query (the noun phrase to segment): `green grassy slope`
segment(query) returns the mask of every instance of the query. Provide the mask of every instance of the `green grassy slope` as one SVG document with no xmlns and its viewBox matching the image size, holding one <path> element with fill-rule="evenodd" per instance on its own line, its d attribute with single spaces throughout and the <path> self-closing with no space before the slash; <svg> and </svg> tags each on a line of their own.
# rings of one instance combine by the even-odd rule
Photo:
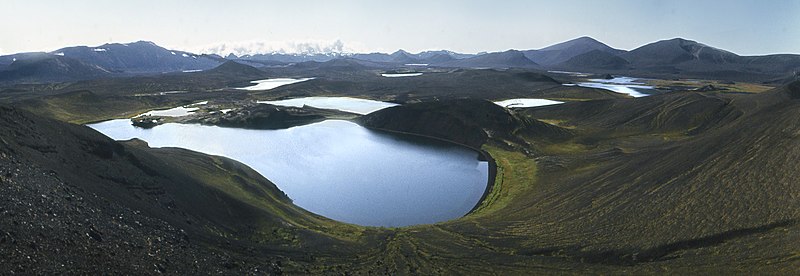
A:
<svg viewBox="0 0 800 276">
<path fill-rule="evenodd" d="M 757 272 L 789 274 L 800 269 L 800 225 L 800 175 L 796 164 L 800 157 L 800 82 L 752 96 L 693 93 L 666 94 L 640 99 L 612 99 L 508 111 L 481 100 L 444 101 L 407 105 L 367 116 L 368 125 L 457 141 L 489 152 L 498 165 L 495 183 L 485 200 L 469 215 L 453 221 L 395 229 L 369 228 L 343 224 L 310 214 L 291 204 L 277 188 L 252 170 L 232 160 L 175 149 L 150 149 L 140 143 L 117 143 L 85 127 L 58 122 L 11 109 L 3 109 L 1 138 L 7 152 L 55 172 L 61 179 L 186 230 L 204 246 L 243 256 L 270 256 L 284 258 L 286 271 L 300 273 L 344 272 L 390 274 L 482 273 L 515 274 L 546 273 L 734 273 Z M 435 132 L 450 126 L 460 131 Z"/>
</svg>

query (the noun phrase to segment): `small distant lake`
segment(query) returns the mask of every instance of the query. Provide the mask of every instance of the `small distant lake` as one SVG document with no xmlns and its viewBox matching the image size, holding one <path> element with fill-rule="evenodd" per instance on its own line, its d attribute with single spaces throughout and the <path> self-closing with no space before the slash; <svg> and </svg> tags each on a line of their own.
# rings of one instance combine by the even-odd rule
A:
<svg viewBox="0 0 800 276">
<path fill-rule="evenodd" d="M 420 76 L 424 74 L 419 72 L 417 73 L 387 73 L 381 74 L 381 76 L 390 78 L 407 77 L 411 77 Z"/>
<path fill-rule="evenodd" d="M 193 112 L 197 111 L 201 105 L 204 105 L 208 103 L 208 101 L 203 101 L 205 102 L 201 102 L 189 105 L 172 108 L 168 109 L 158 110 L 152 110 L 137 116 L 147 116 L 145 115 L 153 116 L 176 117 L 184 116 L 189 115 Z"/>
<path fill-rule="evenodd" d="M 312 212 L 340 221 L 362 225 L 393 227 L 433 223 L 458 218 L 466 214 L 477 204 L 486 188 L 488 176 L 488 163 L 478 160 L 478 153 L 470 149 L 432 139 L 374 131 L 348 121 L 333 120 L 280 130 L 253 130 L 189 124 L 166 124 L 147 129 L 132 127 L 130 120 L 122 119 L 87 125 L 116 140 L 138 138 L 147 141 L 151 147 L 178 147 L 231 158 L 248 165 L 273 182 L 292 199 L 295 204 Z"/>
<path fill-rule="evenodd" d="M 564 74 L 576 77 L 587 77 L 591 75 L 592 74 L 579 72 L 563 71 L 552 70 L 546 72 L 560 74 Z"/>
<path fill-rule="evenodd" d="M 236 89 L 253 91 L 260 90 L 268 90 L 276 88 L 282 86 L 296 83 L 310 80 L 315 78 L 302 78 L 298 79 L 286 78 L 275 78 L 271 79 L 268 79 L 251 81 L 251 83 L 256 85 L 246 87 L 238 88 Z"/>
<path fill-rule="evenodd" d="M 312 107 L 330 109 L 336 109 L 340 110 L 364 115 L 378 110 L 398 105 L 397 104 L 379 101 L 346 97 L 304 97 L 300 98 L 274 101 L 258 101 L 258 103 L 265 103 L 274 105 L 300 107 L 307 105 Z"/>
<path fill-rule="evenodd" d="M 627 94 L 633 97 L 643 97 L 650 96 L 647 91 L 656 89 L 654 88 L 656 87 L 644 85 L 644 83 L 636 82 L 636 78 L 620 76 L 621 77 L 615 77 L 611 79 L 589 79 L 589 82 L 582 82 L 575 84 L 563 84 L 571 87 L 575 85 L 583 87 L 606 89 L 618 93 Z"/>
<path fill-rule="evenodd" d="M 565 102 L 543 99 L 527 98 L 517 98 L 515 99 L 511 99 L 500 101 L 496 101 L 495 104 L 508 108 L 521 107 L 532 107 L 561 104 Z"/>
</svg>

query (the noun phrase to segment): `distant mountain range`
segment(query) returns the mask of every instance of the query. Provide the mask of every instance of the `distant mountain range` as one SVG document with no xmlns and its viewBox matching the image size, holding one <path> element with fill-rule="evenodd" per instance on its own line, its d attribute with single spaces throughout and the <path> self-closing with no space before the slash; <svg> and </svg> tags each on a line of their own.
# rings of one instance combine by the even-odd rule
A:
<svg viewBox="0 0 800 276">
<path fill-rule="evenodd" d="M 394 53 L 320 54 L 282 54 L 278 53 L 238 56 L 231 54 L 225 57 L 170 50 L 146 41 L 122 44 L 107 44 L 95 47 L 80 46 L 63 48 L 50 52 L 23 53 L 0 56 L 0 83 L 58 82 L 121 76 L 162 74 L 173 72 L 207 70 L 231 60 L 254 67 L 297 66 L 316 66 L 299 64 L 309 62 L 326 62 L 339 59 L 356 60 L 361 66 L 374 67 L 420 66 L 474 68 L 525 68 L 543 70 L 562 70 L 601 73 L 630 74 L 651 74 L 680 77 L 698 77 L 739 79 L 748 78 L 764 81 L 797 76 L 800 69 L 800 55 L 790 55 L 740 56 L 734 53 L 689 40 L 678 38 L 654 42 L 629 51 L 613 48 L 590 37 L 581 37 L 540 49 L 473 54 L 466 54 L 445 50 L 420 52 L 415 54 L 400 49 Z"/>
</svg>

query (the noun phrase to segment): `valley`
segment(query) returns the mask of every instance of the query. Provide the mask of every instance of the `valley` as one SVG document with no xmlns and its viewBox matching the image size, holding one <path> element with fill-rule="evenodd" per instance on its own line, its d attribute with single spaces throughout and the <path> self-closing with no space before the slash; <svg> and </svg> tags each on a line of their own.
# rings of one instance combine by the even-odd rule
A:
<svg viewBox="0 0 800 276">
<path fill-rule="evenodd" d="M 0 174 L 3 268 L 21 274 L 99 273 L 350 274 L 792 274 L 800 269 L 800 184 L 795 162 L 800 159 L 800 81 L 796 79 L 797 56 L 757 57 L 740 56 L 685 39 L 659 41 L 630 51 L 614 49 L 587 36 L 541 49 L 469 55 L 446 51 L 413 54 L 403 51 L 332 57 L 272 55 L 226 58 L 170 50 L 145 42 L 59 49 L 47 62 L 25 61 L 49 70 L 31 71 L 13 62 L 0 72 Z M 178 62 L 119 64 L 93 56 L 139 46 Z M 74 77 L 46 66 L 54 59 L 72 67 L 71 55 L 84 66 L 91 63 L 106 69 L 96 77 Z"/>
</svg>

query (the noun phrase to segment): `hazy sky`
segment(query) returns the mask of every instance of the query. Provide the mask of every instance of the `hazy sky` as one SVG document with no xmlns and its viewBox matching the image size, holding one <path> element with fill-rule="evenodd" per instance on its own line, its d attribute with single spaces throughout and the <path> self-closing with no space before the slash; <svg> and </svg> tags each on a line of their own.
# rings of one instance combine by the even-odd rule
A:
<svg viewBox="0 0 800 276">
<path fill-rule="evenodd" d="M 681 0 L 677 1 L 623 0 L 583 1 L 446 1 L 442 0 L 364 1 L 205 1 L 158 0 L 154 1 L 80 0 L 0 0 L 0 54 L 28 51 L 51 51 L 64 46 L 83 45 L 95 46 L 110 42 L 125 42 L 148 40 L 169 48 L 199 52 L 204 51 L 293 50 L 298 48 L 341 49 L 352 52 L 393 51 L 400 48 L 413 52 L 435 49 L 448 49 L 461 52 L 499 51 L 510 49 L 535 49 L 584 35 L 593 37 L 615 48 L 631 49 L 653 41 L 678 37 L 691 39 L 741 54 L 800 53 L 800 0 L 725 1 Z"/>
</svg>

